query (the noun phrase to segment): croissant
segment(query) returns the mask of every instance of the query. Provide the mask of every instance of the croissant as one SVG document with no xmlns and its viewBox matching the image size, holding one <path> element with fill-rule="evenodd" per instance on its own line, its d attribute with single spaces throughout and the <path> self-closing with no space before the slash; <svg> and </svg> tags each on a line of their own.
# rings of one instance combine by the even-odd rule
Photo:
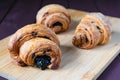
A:
<svg viewBox="0 0 120 80">
<path fill-rule="evenodd" d="M 106 44 L 110 39 L 111 34 L 111 30 L 110 29 L 111 25 L 108 19 L 101 13 L 90 13 L 86 15 L 82 18 L 75 31 L 74 36 L 72 39 L 73 46 L 74 44 L 75 46 L 80 48 L 89 49 L 94 47 L 99 44 Z"/>
<path fill-rule="evenodd" d="M 43 24 L 50 28 L 56 33 L 58 33 L 68 30 L 70 22 L 71 22 L 70 14 L 68 12 L 66 8 L 60 5 L 56 4 L 50 4 L 46 6 L 45 6 L 41 9 L 39 10 L 36 16 L 36 23 L 39 24 Z"/>
<path fill-rule="evenodd" d="M 59 47 L 60 43 L 55 33 L 50 29 L 41 24 L 42 25 L 34 24 L 29 24 L 31 25 L 27 25 L 20 29 L 15 32 L 10 39 L 9 43 L 8 44 L 8 48 L 10 55 L 17 64 L 21 66 L 35 66 L 41 68 L 43 70 L 47 68 L 52 69 L 57 69 L 59 66 L 61 59 L 61 51 Z"/>
</svg>

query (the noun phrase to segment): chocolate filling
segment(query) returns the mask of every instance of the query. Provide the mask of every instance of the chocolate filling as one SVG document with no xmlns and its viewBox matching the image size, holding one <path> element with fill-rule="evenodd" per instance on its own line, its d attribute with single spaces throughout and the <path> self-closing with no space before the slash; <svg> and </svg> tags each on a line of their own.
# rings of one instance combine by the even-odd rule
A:
<svg viewBox="0 0 120 80">
<path fill-rule="evenodd" d="M 47 51 L 48 52 L 53 51 L 50 49 L 46 49 L 42 51 L 44 55 Z"/>
<path fill-rule="evenodd" d="M 63 24 L 59 22 L 56 22 L 52 25 L 53 27 L 58 26 L 63 26 Z"/>
<path fill-rule="evenodd" d="M 79 37 L 80 42 L 79 40 L 78 43 L 77 47 L 81 47 L 82 45 L 83 38 L 80 34 L 80 39 Z"/>
<path fill-rule="evenodd" d="M 35 53 L 33 53 L 32 56 L 33 59 L 35 57 Z"/>
<path fill-rule="evenodd" d="M 48 67 L 47 66 L 51 64 L 50 60 L 51 62 L 51 60 L 50 56 L 44 55 L 42 56 L 37 56 L 34 60 L 34 64 L 35 62 L 36 67 L 41 68 L 43 70 L 44 70 Z"/>
<path fill-rule="evenodd" d="M 89 41 L 86 35 L 85 34 L 85 39 L 86 43 Z"/>
<path fill-rule="evenodd" d="M 100 27 L 98 26 L 96 26 L 99 31 L 100 29 Z"/>
<path fill-rule="evenodd" d="M 21 41 L 22 37 L 20 37 L 17 41 L 19 41 L 17 42 Z"/>
<path fill-rule="evenodd" d="M 51 40 L 50 38 L 45 36 L 40 36 L 43 38 L 45 38 Z"/>
<path fill-rule="evenodd" d="M 36 37 L 38 33 L 33 31 L 31 34 L 32 34 L 32 36 Z"/>
<path fill-rule="evenodd" d="M 39 36 L 38 32 L 34 32 L 34 31 L 30 34 L 34 37 L 38 37 L 45 38 L 51 40 L 49 37 L 45 36 Z"/>
<path fill-rule="evenodd" d="M 91 21 L 91 23 L 94 23 L 94 21 Z"/>
<path fill-rule="evenodd" d="M 96 26 L 100 33 L 102 33 L 101 28 L 98 26 Z"/>
<path fill-rule="evenodd" d="M 101 33 L 102 33 L 102 31 L 98 31 Z"/>
<path fill-rule="evenodd" d="M 87 28 L 84 29 L 87 31 Z"/>
</svg>

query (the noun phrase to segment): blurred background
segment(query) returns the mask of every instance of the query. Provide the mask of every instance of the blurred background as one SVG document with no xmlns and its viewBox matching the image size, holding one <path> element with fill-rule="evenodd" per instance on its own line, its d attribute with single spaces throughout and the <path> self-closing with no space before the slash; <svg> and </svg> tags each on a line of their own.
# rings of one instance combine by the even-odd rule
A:
<svg viewBox="0 0 120 80">
<path fill-rule="evenodd" d="M 18 29 L 27 24 L 33 23 L 35 22 L 35 18 L 38 10 L 42 7 L 48 4 L 54 3 L 63 5 L 64 6 L 67 8 L 75 9 L 83 11 L 94 12 L 101 12 L 106 15 L 120 18 L 120 0 L 0 0 L 0 40 L 12 34 Z M 97 80 L 120 80 L 120 75 L 119 77 L 120 71 L 120 58 L 118 55 L 113 62 L 108 67 L 100 76 Z M 0 80 L 5 80 L 7 79 L 3 79 L 5 78 L 0 77 Z"/>
</svg>

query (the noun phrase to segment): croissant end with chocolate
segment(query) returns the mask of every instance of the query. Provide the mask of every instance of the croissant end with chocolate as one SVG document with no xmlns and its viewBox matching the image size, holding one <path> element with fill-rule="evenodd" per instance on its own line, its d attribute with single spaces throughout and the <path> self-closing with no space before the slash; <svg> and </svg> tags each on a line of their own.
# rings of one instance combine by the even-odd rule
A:
<svg viewBox="0 0 120 80">
<path fill-rule="evenodd" d="M 81 21 L 78 25 L 75 32 L 74 36 L 72 40 L 73 45 L 77 46 L 75 47 L 83 48 L 87 49 L 92 48 L 99 44 L 104 44 L 108 42 L 110 38 L 111 34 L 111 30 L 110 29 L 111 25 L 107 18 L 102 14 L 100 13 L 90 13 L 86 15 L 81 19 Z"/>
<path fill-rule="evenodd" d="M 39 10 L 36 17 L 36 23 L 39 24 L 43 24 L 52 29 L 55 33 L 59 33 L 65 31 L 69 28 L 69 25 L 71 20 L 70 15 L 67 10 L 67 9 L 60 5 L 56 4 L 51 4 L 49 5 L 48 5 Z"/>
<path fill-rule="evenodd" d="M 36 66 L 42 69 L 43 70 L 47 68 L 51 69 L 55 69 L 58 68 L 61 60 L 61 51 L 59 47 L 60 43 L 57 37 L 53 31 L 52 33 L 52 30 L 48 28 L 43 25 L 33 24 L 29 24 L 31 25 L 27 25 L 15 32 L 17 33 L 13 34 L 10 40 L 8 45 L 8 49 L 10 53 L 10 55 L 18 65 L 23 66 L 28 66 L 26 65 L 32 66 Z"/>
</svg>

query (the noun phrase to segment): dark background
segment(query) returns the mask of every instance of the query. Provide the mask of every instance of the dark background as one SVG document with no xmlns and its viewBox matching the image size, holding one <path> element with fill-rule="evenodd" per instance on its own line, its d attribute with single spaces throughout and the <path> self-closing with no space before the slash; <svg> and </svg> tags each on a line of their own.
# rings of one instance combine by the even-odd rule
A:
<svg viewBox="0 0 120 80">
<path fill-rule="evenodd" d="M 27 24 L 35 23 L 35 19 L 37 11 L 42 7 L 46 5 L 51 3 L 55 3 L 60 4 L 66 7 L 67 8 L 78 9 L 78 10 L 94 12 L 98 11 L 103 13 L 103 14 L 115 17 L 119 17 L 120 19 L 120 0 L 0 0 L 0 40 L 12 34 L 18 29 Z M 100 76 L 97 80 L 120 80 L 120 58 L 118 55 L 115 59 L 107 68 Z M 0 77 L 0 80 L 5 80 L 7 79 L 3 79 L 5 78 Z"/>
</svg>

